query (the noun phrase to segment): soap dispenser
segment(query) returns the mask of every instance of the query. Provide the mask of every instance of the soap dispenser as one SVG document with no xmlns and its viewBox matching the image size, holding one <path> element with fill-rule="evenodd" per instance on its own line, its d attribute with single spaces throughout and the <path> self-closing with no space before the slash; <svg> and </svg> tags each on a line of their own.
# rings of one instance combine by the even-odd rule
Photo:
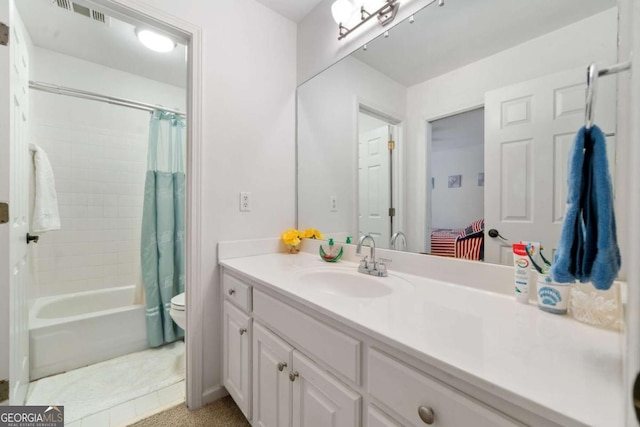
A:
<svg viewBox="0 0 640 427">
<path fill-rule="evenodd" d="M 320 245 L 319 250 L 320 257 L 327 262 L 337 262 L 341 257 L 343 253 L 343 249 L 342 245 L 335 245 L 333 238 L 329 238 L 328 245 Z"/>
</svg>

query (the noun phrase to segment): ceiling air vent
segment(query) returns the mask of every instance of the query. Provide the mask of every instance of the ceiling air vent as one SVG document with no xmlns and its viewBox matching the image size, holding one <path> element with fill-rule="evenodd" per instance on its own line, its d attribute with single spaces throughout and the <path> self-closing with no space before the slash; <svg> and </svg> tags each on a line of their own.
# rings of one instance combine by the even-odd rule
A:
<svg viewBox="0 0 640 427">
<path fill-rule="evenodd" d="M 74 2 L 70 0 L 53 0 L 52 4 L 53 3 L 59 7 L 66 10 L 71 11 L 100 23 L 110 25 L 110 18 L 102 12 L 92 9 L 84 5 Z"/>
<path fill-rule="evenodd" d="M 72 10 L 72 2 L 69 0 L 55 0 L 57 6 L 67 10 Z"/>
</svg>

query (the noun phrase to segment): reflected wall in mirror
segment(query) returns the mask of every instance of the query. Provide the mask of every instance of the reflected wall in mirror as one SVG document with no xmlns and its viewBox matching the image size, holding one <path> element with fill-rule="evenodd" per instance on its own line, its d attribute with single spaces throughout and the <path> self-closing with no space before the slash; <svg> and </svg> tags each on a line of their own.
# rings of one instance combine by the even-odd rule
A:
<svg viewBox="0 0 640 427">
<path fill-rule="evenodd" d="M 584 124 L 585 69 L 593 61 L 604 67 L 617 62 L 617 9 L 615 0 L 538 0 L 530 2 L 458 0 L 441 8 L 430 6 L 417 13 L 413 23 L 405 21 L 390 30 L 388 38 L 378 38 L 300 86 L 298 92 L 298 226 L 319 228 L 324 234 L 339 239 L 371 234 L 380 247 L 507 264 L 511 263 L 511 243 L 522 240 L 541 241 L 550 257 L 557 242 L 565 209 L 567 153 L 577 130 Z M 596 122 L 606 132 L 611 172 L 615 179 L 616 79 L 612 77 L 599 79 Z M 496 229 L 505 239 L 488 237 L 489 229 Z M 406 234 L 406 247 L 402 238 L 390 243 L 396 233 Z"/>
</svg>

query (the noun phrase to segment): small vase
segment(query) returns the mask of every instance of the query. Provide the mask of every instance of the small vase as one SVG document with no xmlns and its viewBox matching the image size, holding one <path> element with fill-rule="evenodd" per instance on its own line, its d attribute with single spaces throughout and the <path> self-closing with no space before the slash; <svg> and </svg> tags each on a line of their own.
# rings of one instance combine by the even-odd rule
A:
<svg viewBox="0 0 640 427">
<path fill-rule="evenodd" d="M 295 254 L 299 253 L 300 249 L 300 246 L 298 245 L 292 246 L 294 245 L 290 246 L 289 247 L 289 253 L 291 254 Z"/>
</svg>

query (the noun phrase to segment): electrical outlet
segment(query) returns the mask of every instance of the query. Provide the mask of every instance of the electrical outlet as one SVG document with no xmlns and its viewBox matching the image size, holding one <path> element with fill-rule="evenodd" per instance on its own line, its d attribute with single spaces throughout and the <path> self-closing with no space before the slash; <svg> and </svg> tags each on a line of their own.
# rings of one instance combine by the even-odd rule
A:
<svg viewBox="0 0 640 427">
<path fill-rule="evenodd" d="M 247 212 L 251 211 L 251 193 L 249 192 L 240 192 L 240 211 L 243 212 Z"/>
<path fill-rule="evenodd" d="M 338 210 L 338 205 L 337 196 L 333 195 L 335 196 L 330 196 L 330 211 L 333 212 L 337 212 Z"/>
</svg>

